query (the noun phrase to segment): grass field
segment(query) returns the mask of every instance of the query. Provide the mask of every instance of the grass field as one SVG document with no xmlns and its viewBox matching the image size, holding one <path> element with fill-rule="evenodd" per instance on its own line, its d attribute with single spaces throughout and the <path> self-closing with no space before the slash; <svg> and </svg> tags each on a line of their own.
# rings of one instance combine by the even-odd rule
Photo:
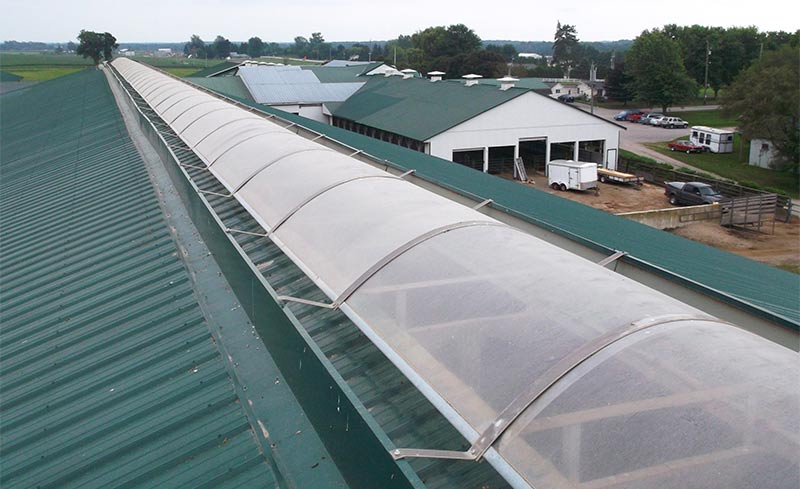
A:
<svg viewBox="0 0 800 489">
<path fill-rule="evenodd" d="M 180 77 L 186 77 L 198 72 L 200 70 L 195 67 L 161 67 L 162 70 L 175 76 Z"/>
<path fill-rule="evenodd" d="M 669 116 L 678 117 L 688 122 L 690 126 L 698 125 L 721 128 L 724 127 L 736 127 L 738 124 L 737 115 L 727 116 L 723 115 L 722 110 L 704 110 L 677 112 L 670 112 Z"/>
<path fill-rule="evenodd" d="M 742 185 L 751 186 L 765 190 L 777 190 L 795 197 L 800 196 L 800 179 L 795 175 L 789 173 L 765 169 L 747 164 L 748 147 L 741 148 L 742 142 L 740 134 L 735 134 L 733 153 L 720 154 L 710 153 L 688 154 L 680 152 L 673 152 L 668 149 L 666 142 L 647 144 L 648 147 L 699 169 L 707 171 L 735 181 Z"/>
<path fill-rule="evenodd" d="M 45 81 L 53 79 L 85 69 L 93 65 L 92 61 L 73 54 L 65 54 L 21 53 L 8 53 L 2 52 L 0 56 L 0 68 L 6 71 L 23 77 L 22 81 L 28 82 Z"/>
</svg>

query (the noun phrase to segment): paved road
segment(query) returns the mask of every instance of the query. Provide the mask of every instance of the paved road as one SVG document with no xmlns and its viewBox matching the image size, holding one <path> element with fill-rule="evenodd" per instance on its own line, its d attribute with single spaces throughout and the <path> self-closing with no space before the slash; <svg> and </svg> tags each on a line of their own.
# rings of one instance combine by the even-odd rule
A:
<svg viewBox="0 0 800 489">
<path fill-rule="evenodd" d="M 614 121 L 613 116 L 621 111 L 618 109 L 594 108 L 594 114 L 619 124 L 626 128 L 620 135 L 620 148 L 667 163 L 677 167 L 693 168 L 692 166 L 648 148 L 644 143 L 653 143 L 670 141 L 679 137 L 689 137 L 689 129 L 670 129 L 627 122 Z M 718 104 L 701 106 L 673 107 L 671 112 L 699 110 L 713 110 L 719 108 Z M 590 106 L 583 104 L 576 104 L 576 106 L 589 112 Z M 660 111 L 660 109 L 643 109 L 652 110 Z M 709 171 L 703 170 L 706 174 Z"/>
</svg>

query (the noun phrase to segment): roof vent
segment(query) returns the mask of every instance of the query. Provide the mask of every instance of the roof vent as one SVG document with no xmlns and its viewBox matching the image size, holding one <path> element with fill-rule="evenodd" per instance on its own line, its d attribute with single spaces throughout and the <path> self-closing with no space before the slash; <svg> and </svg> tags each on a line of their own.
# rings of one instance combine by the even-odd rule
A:
<svg viewBox="0 0 800 489">
<path fill-rule="evenodd" d="M 502 78 L 496 80 L 501 83 L 500 90 L 504 91 L 514 87 L 516 82 L 520 80 L 510 76 L 506 76 Z"/>
<path fill-rule="evenodd" d="M 402 75 L 403 73 L 403 79 L 407 79 L 412 78 L 418 75 L 418 72 L 413 69 L 408 68 L 401 70 Z"/>
<path fill-rule="evenodd" d="M 461 77 L 466 80 L 465 85 L 465 86 L 469 87 L 470 86 L 477 85 L 482 77 L 481 75 L 473 74 L 468 74 Z"/>
<path fill-rule="evenodd" d="M 437 71 L 432 71 L 427 73 L 430 78 L 430 81 L 434 82 L 439 81 L 441 81 L 443 76 L 445 75 L 445 72 Z"/>
</svg>

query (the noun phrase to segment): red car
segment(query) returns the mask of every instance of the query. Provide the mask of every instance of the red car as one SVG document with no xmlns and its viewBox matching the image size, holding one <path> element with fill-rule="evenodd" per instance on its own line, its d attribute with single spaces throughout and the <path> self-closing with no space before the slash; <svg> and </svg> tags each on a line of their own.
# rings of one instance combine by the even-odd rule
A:
<svg viewBox="0 0 800 489">
<path fill-rule="evenodd" d="M 703 151 L 704 147 L 687 140 L 680 140 L 673 142 L 669 143 L 668 146 L 671 151 L 680 151 L 688 153 L 699 153 Z"/>
<path fill-rule="evenodd" d="M 626 120 L 634 123 L 638 123 L 642 117 L 646 115 L 646 113 L 642 112 L 638 112 L 640 113 L 633 113 L 627 116 Z"/>
</svg>

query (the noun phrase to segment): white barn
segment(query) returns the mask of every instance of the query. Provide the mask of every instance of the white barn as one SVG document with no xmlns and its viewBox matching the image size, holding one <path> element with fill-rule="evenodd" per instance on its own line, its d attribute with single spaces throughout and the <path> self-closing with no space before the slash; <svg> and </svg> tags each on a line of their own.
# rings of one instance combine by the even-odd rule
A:
<svg viewBox="0 0 800 489">
<path fill-rule="evenodd" d="M 510 170 L 515 158 L 522 158 L 528 170 L 543 170 L 546 162 L 558 159 L 570 159 L 597 163 L 615 169 L 619 150 L 619 134 L 624 127 L 526 88 L 501 87 L 488 83 L 480 83 L 470 86 L 463 83 L 380 77 L 371 79 L 357 92 L 342 104 L 332 110 L 332 124 L 347 129 L 469 166 L 486 172 L 497 173 Z"/>
</svg>

